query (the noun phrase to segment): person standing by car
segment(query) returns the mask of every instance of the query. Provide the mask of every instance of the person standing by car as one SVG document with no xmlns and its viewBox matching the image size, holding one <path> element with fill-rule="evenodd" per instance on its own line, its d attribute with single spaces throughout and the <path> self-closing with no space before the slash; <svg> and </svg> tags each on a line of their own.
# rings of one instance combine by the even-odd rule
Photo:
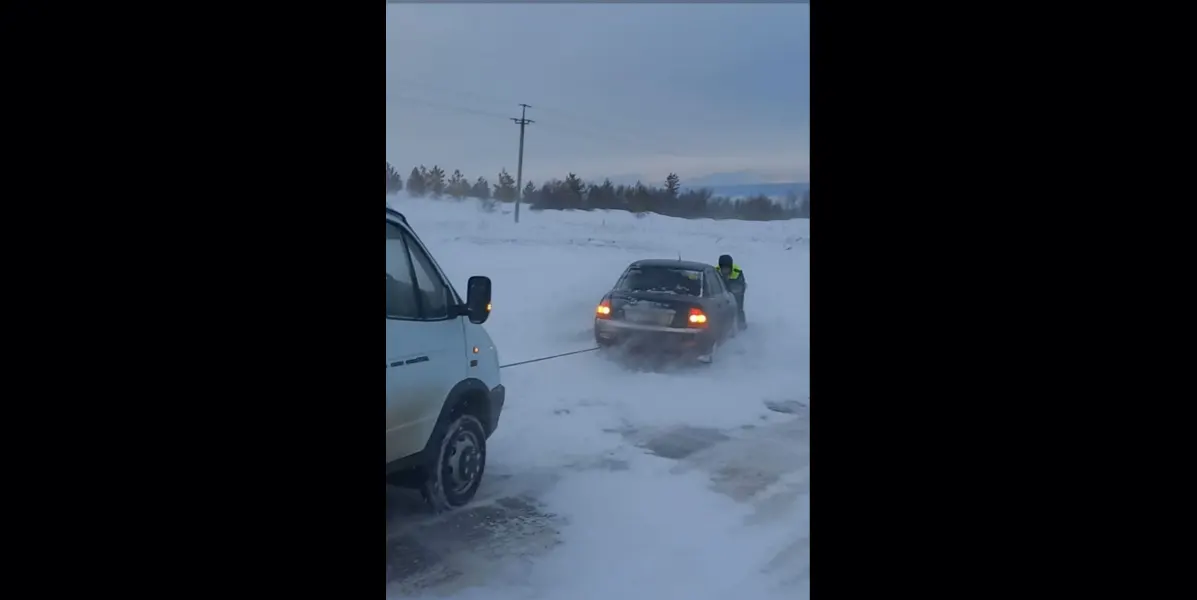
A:
<svg viewBox="0 0 1197 600">
<path fill-rule="evenodd" d="M 729 290 L 736 299 L 738 307 L 739 325 L 741 330 L 746 329 L 747 325 L 744 307 L 746 288 L 746 280 L 743 270 L 735 264 L 731 255 L 720 255 L 718 262 L 718 271 L 723 277 Z"/>
</svg>

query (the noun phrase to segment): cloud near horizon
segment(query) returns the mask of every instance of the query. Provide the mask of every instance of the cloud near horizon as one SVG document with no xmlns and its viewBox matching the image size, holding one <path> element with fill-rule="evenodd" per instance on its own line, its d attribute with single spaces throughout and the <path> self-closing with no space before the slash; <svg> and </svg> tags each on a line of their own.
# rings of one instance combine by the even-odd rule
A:
<svg viewBox="0 0 1197 600">
<path fill-rule="evenodd" d="M 519 116 L 519 103 L 531 104 L 525 150 L 524 179 L 540 181 L 574 172 L 586 179 L 639 177 L 653 182 L 672 172 L 694 178 L 715 173 L 751 171 L 767 181 L 809 181 L 809 4 L 447 4 L 415 3 L 386 5 L 386 158 L 405 174 L 419 164 L 460 170 L 471 180 L 481 175 L 493 183 L 501 167 L 515 175 L 518 152 L 518 126 L 508 119 Z"/>
</svg>

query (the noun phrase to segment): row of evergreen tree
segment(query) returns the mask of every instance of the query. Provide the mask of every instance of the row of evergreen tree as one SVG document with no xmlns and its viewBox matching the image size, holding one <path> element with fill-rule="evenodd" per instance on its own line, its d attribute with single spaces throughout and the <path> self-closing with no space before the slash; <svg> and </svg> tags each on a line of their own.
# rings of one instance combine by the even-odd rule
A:
<svg viewBox="0 0 1197 600">
<path fill-rule="evenodd" d="M 634 185 L 614 185 L 607 179 L 602 184 L 587 183 L 571 172 L 564 180 L 553 179 L 538 186 L 530 180 L 524 187 L 522 199 L 534 210 L 624 210 L 638 214 L 651 213 L 684 218 L 705 218 L 765 221 L 810 217 L 809 191 L 802 195 L 791 193 L 781 203 L 763 195 L 735 200 L 716 196 L 709 189 L 681 190 L 681 179 L 675 174 L 668 175 L 662 188 L 638 183 Z M 491 185 L 485 177 L 479 177 L 472 183 L 456 169 L 450 176 L 439 166 L 413 168 L 405 182 L 388 161 L 386 166 L 387 182 L 386 193 L 391 194 L 404 190 L 411 196 L 439 198 L 448 197 L 457 199 L 476 198 L 486 201 L 483 206 L 492 207 L 494 202 L 514 202 L 517 197 L 516 180 L 504 169 L 498 174 L 498 183 Z"/>
</svg>

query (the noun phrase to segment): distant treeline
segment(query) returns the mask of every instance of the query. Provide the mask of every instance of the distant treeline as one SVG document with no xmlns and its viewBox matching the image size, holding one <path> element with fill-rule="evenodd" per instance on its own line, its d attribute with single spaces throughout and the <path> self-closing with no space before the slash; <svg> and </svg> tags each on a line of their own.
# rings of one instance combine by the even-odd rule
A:
<svg viewBox="0 0 1197 600">
<path fill-rule="evenodd" d="M 651 213 L 680 218 L 701 218 L 767 221 L 810 217 L 809 191 L 802 193 L 792 192 L 779 202 L 763 195 L 739 199 L 714 196 L 711 190 L 705 188 L 682 191 L 680 177 L 671 173 L 661 187 L 638 183 L 634 185 L 613 185 L 608 179 L 599 184 L 587 183 L 571 172 L 563 180 L 553 179 L 538 186 L 530 180 L 523 188 L 523 201 L 533 210 L 624 210 L 641 215 Z M 490 184 L 485 177 L 479 177 L 472 183 L 456 169 L 450 176 L 439 166 L 413 168 L 405 181 L 388 161 L 386 168 L 388 195 L 404 191 L 414 197 L 451 198 L 455 199 L 476 198 L 482 200 L 484 210 L 493 210 L 498 202 L 514 202 L 517 196 L 516 180 L 504 169 L 498 175 L 498 183 Z"/>
</svg>

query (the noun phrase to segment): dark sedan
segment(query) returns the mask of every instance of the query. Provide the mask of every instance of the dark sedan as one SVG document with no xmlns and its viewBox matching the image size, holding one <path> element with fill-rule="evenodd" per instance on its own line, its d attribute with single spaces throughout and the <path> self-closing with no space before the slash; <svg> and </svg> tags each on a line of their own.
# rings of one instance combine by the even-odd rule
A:
<svg viewBox="0 0 1197 600">
<path fill-rule="evenodd" d="M 626 350 L 691 356 L 703 362 L 711 362 L 719 345 L 738 331 L 736 301 L 713 265 L 696 262 L 673 260 L 640 260 L 629 265 L 610 292 L 603 297 L 596 310 L 595 337 L 599 347 L 619 347 Z"/>
</svg>

